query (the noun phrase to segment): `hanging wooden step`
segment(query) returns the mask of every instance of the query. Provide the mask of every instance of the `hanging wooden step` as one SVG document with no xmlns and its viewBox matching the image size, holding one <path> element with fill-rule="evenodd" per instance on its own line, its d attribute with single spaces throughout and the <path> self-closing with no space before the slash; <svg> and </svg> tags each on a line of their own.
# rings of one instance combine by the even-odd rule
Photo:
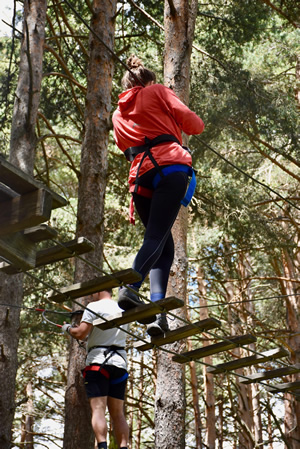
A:
<svg viewBox="0 0 300 449">
<path fill-rule="evenodd" d="M 268 371 L 258 373 L 250 375 L 247 375 L 248 379 L 244 379 L 240 380 L 240 383 L 245 384 L 255 383 L 258 382 L 266 380 L 293 374 L 298 373 L 300 372 L 300 364 L 296 364 L 294 365 L 288 366 Z"/>
<path fill-rule="evenodd" d="M 19 195 L 23 195 L 38 189 L 42 189 L 46 190 L 51 194 L 52 198 L 52 208 L 58 208 L 67 205 L 66 199 L 51 190 L 45 185 L 40 182 L 36 181 L 33 177 L 29 175 L 5 160 L 1 155 L 0 157 L 0 182 L 8 187 Z"/>
<path fill-rule="evenodd" d="M 26 228 L 24 231 L 24 236 L 28 237 L 32 242 L 37 243 L 57 237 L 58 233 L 58 231 L 50 226 L 44 223 L 34 227 Z"/>
<path fill-rule="evenodd" d="M 295 392 L 293 391 L 299 390 L 299 392 L 296 393 L 300 393 L 300 385 L 300 381 L 294 381 L 296 382 L 284 383 L 280 384 L 276 384 L 272 386 L 268 386 L 267 385 L 266 390 L 272 393 L 285 392 Z"/>
<path fill-rule="evenodd" d="M 117 287 L 123 284 L 131 284 L 140 280 L 141 279 L 141 275 L 132 269 L 124 270 L 99 277 L 95 278 L 91 280 L 75 284 L 59 289 L 59 291 L 49 291 L 47 294 L 48 299 L 59 303 L 64 301 L 68 299 L 74 299 L 90 295 L 106 289 L 111 288 Z"/>
<path fill-rule="evenodd" d="M 2 183 L 0 181 L 0 203 L 10 200 L 15 197 L 19 195 L 14 191 Z"/>
<path fill-rule="evenodd" d="M 52 263 L 53 263 L 92 251 L 95 247 L 94 244 L 84 237 L 80 237 L 76 239 L 68 242 L 61 243 L 64 246 L 58 245 L 38 251 L 36 255 L 35 269 L 36 268 Z M 17 267 L 10 265 L 6 263 L 0 263 L 0 270 L 8 274 L 15 274 L 20 271 Z"/>
<path fill-rule="evenodd" d="M 134 345 L 135 348 L 141 351 L 145 351 L 153 348 L 154 347 L 160 346 L 172 343 L 179 340 L 192 336 L 204 331 L 216 328 L 221 326 L 221 322 L 219 320 L 212 318 L 207 318 L 207 319 L 196 322 L 170 331 L 165 334 L 164 337 L 152 337 L 150 341 L 146 343 L 142 342 L 136 342 Z"/>
<path fill-rule="evenodd" d="M 214 354 L 232 349 L 236 347 L 245 345 L 256 342 L 256 338 L 250 334 L 245 335 L 232 337 L 232 336 L 227 337 L 223 337 L 224 340 L 218 343 L 193 350 L 188 352 L 182 353 L 172 357 L 173 361 L 179 363 L 184 363 L 201 358 Z"/>
<path fill-rule="evenodd" d="M 214 374 L 225 373 L 223 372 L 235 370 L 241 368 L 254 365 L 268 361 L 273 360 L 284 357 L 289 355 L 288 351 L 282 348 L 274 349 L 247 357 L 238 359 L 221 364 L 215 365 L 217 366 L 207 368 L 207 372 Z"/>
<path fill-rule="evenodd" d="M 169 297 L 157 301 L 152 303 L 141 305 L 127 311 L 113 315 L 109 317 L 105 320 L 100 318 L 93 322 L 93 326 L 97 327 L 103 330 L 108 329 L 125 324 L 136 321 L 163 312 L 165 312 L 185 306 L 183 301 L 175 297 Z"/>
<path fill-rule="evenodd" d="M 33 191 L 16 197 L 2 203 L 1 204 L 0 227 L 0 236 L 4 237 L 5 235 L 15 233 L 23 230 L 26 228 L 35 226 L 50 219 L 52 208 L 52 196 L 46 189 L 37 189 Z"/>
<path fill-rule="evenodd" d="M 35 244 L 28 238 L 24 237 L 23 233 L 19 232 L 0 238 L 0 257 L 7 261 L 21 270 L 28 270 L 35 267 L 36 259 L 36 251 Z"/>
</svg>

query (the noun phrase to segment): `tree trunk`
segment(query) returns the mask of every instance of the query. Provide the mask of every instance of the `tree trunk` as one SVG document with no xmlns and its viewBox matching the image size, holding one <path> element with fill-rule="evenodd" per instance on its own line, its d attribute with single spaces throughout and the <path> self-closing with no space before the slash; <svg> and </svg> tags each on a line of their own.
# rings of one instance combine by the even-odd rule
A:
<svg viewBox="0 0 300 449">
<path fill-rule="evenodd" d="M 103 260 L 103 236 L 104 204 L 107 170 L 107 154 L 111 105 L 111 94 L 113 70 L 113 62 L 111 54 L 94 34 L 90 32 L 90 56 L 88 68 L 88 81 L 85 115 L 85 135 L 82 147 L 78 197 L 77 236 L 84 236 L 95 244 L 95 251 L 86 255 L 86 259 L 101 268 Z M 65 398 L 65 427 L 63 449 L 70 449 L 79 448 L 90 449 L 94 447 L 94 436 L 91 425 L 89 405 L 85 392 L 81 372 L 85 364 L 85 351 L 73 340 L 70 347 L 67 388 Z M 104 0 L 94 0 L 91 26 L 95 33 L 113 50 L 114 44 L 114 17 L 116 10 L 116 1 Z M 100 275 L 98 270 L 76 258 L 75 275 L 75 282 L 86 281 Z M 86 299 L 82 298 L 81 302 L 86 305 Z"/>
<path fill-rule="evenodd" d="M 185 378 L 184 366 L 172 363 L 172 355 L 159 351 L 158 360 L 157 383 L 155 409 L 155 448 L 160 449 L 185 449 L 185 390 L 184 386 Z M 197 1 L 177 0 L 170 2 L 166 0 L 164 16 L 165 36 L 164 61 L 164 84 L 172 88 L 182 101 L 188 104 L 189 94 L 190 66 L 190 60 L 197 7 Z M 186 298 L 186 274 L 187 266 L 186 243 L 188 215 L 187 210 L 181 210 L 173 228 L 173 234 L 175 242 L 175 256 L 167 294 L 176 296 L 180 298 Z M 174 352 L 181 352 L 184 348 L 184 343 L 177 342 L 167 347 Z M 172 323 L 172 329 L 180 326 L 180 321 L 176 319 Z M 174 311 L 179 316 L 185 316 L 185 310 Z"/>
<path fill-rule="evenodd" d="M 24 4 L 24 12 L 23 33 L 20 57 L 20 68 L 12 120 L 10 150 L 10 162 L 28 174 L 33 174 L 36 141 L 35 126 L 40 98 L 40 92 L 42 76 L 43 49 L 45 34 L 45 25 L 47 5 L 46 0 L 26 0 Z M 23 275 L 8 276 L 0 273 L 0 302 L 5 303 L 9 302 L 14 308 L 0 309 L 0 366 L 1 388 L 0 413 L 0 449 L 7 449 L 11 447 L 12 431 L 12 426 L 15 408 L 14 396 L 15 392 L 15 382 L 17 367 L 17 351 L 19 338 L 20 318 L 20 308 L 23 297 Z"/>
<path fill-rule="evenodd" d="M 213 365 L 213 360 L 212 356 L 208 356 L 203 359 L 204 364 L 203 367 L 204 391 L 205 405 L 206 431 L 205 438 L 205 447 L 209 449 L 215 449 L 216 437 L 216 426 L 215 405 L 214 382 L 214 375 L 207 371 L 207 366 Z M 209 318 L 207 307 L 207 300 L 206 302 L 207 292 L 206 285 L 204 281 L 204 274 L 199 266 L 197 279 L 200 298 L 200 320 L 203 320 Z M 209 339 L 203 341 L 203 347 L 207 346 L 212 343 L 210 343 Z M 205 333 L 203 336 L 205 337 Z"/>
</svg>

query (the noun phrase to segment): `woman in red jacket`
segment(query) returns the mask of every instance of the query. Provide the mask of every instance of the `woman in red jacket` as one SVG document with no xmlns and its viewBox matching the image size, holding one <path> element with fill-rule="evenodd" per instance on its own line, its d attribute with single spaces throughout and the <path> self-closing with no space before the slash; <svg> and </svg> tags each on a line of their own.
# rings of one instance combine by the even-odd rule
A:
<svg viewBox="0 0 300 449">
<path fill-rule="evenodd" d="M 119 96 L 118 109 L 113 113 L 114 138 L 117 145 L 131 163 L 129 183 L 133 201 L 138 214 L 146 229 L 143 243 L 133 263 L 133 268 L 142 275 L 142 281 L 120 290 L 118 304 L 124 311 L 143 303 L 137 293 L 146 276 L 150 273 L 150 300 L 156 301 L 165 297 L 170 269 L 174 258 L 174 245 L 171 229 L 186 193 L 189 176 L 193 175 L 191 153 L 182 144 L 181 130 L 189 135 L 202 133 L 205 124 L 198 116 L 182 103 L 172 90 L 160 84 L 155 84 L 156 76 L 152 71 L 144 67 L 140 59 L 132 55 L 127 62 L 130 71 L 126 72 L 122 80 L 124 91 Z M 160 314 L 155 321 L 148 325 L 147 331 L 150 336 L 160 335 L 169 330 L 165 314 Z"/>
</svg>

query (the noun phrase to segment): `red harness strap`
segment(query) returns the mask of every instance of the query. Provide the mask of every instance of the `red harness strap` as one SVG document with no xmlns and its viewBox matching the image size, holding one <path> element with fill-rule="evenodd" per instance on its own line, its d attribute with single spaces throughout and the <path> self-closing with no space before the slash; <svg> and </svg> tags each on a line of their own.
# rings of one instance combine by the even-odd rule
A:
<svg viewBox="0 0 300 449">
<path fill-rule="evenodd" d="M 149 198 L 151 198 L 153 194 L 153 190 L 150 189 L 139 185 L 131 185 L 129 189 L 130 193 L 135 192 L 140 195 Z M 134 204 L 133 197 L 131 197 L 130 205 L 129 210 L 130 222 L 131 224 L 135 224 L 134 213 Z"/>
<path fill-rule="evenodd" d="M 91 366 L 86 366 L 82 371 L 83 377 L 85 378 L 87 370 L 88 371 L 98 371 L 108 379 L 110 378 L 110 376 L 109 372 L 100 366 L 96 365 L 89 365 Z"/>
</svg>

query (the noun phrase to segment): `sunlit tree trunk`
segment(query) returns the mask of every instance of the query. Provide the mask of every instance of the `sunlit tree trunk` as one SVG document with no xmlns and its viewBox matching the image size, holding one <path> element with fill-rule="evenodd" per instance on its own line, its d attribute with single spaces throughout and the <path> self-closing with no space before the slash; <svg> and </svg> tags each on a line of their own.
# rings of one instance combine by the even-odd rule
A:
<svg viewBox="0 0 300 449">
<path fill-rule="evenodd" d="M 113 70 L 113 59 L 111 54 L 94 34 L 90 33 L 90 54 L 87 78 L 87 90 L 85 116 L 85 134 L 82 146 L 78 198 L 77 235 L 86 237 L 95 244 L 95 250 L 84 257 L 97 266 L 102 268 L 104 204 L 107 170 L 107 156 L 109 129 L 109 123 L 111 108 L 111 94 Z M 81 371 L 85 364 L 85 353 L 75 340 L 72 340 L 69 355 L 68 378 L 65 400 L 66 411 L 64 441 L 64 449 L 82 448 L 87 449 L 94 447 L 94 437 L 90 421 L 90 411 L 84 388 Z M 93 11 L 91 26 L 95 33 L 113 50 L 114 44 L 114 17 L 116 10 L 116 1 L 104 0 L 94 0 L 92 5 Z M 75 282 L 86 281 L 100 274 L 95 268 L 77 259 L 75 270 Z"/>
<path fill-rule="evenodd" d="M 205 405 L 206 431 L 205 438 L 205 446 L 209 449 L 215 449 L 216 437 L 216 425 L 215 406 L 214 383 L 214 375 L 207 371 L 207 367 L 213 365 L 213 360 L 212 356 L 208 356 L 203 359 L 204 364 L 203 367 L 204 391 Z M 198 285 L 200 300 L 200 319 L 203 320 L 209 318 L 207 307 L 206 294 L 207 296 L 206 285 L 204 279 L 204 275 L 200 267 L 198 269 Z M 210 343 L 209 339 L 205 339 L 203 343 L 203 347 L 207 346 L 212 343 Z M 202 335 L 205 337 L 205 334 Z"/>
<path fill-rule="evenodd" d="M 23 415 L 21 427 L 21 438 L 22 448 L 27 449 L 34 449 L 33 428 L 34 421 L 33 412 L 33 398 L 32 385 L 30 381 L 26 387 L 26 394 L 27 398 L 26 407 L 26 414 Z"/>
<path fill-rule="evenodd" d="M 164 21 L 165 31 L 164 68 L 164 81 L 165 85 L 172 88 L 182 101 L 188 104 L 189 96 L 190 62 L 197 6 L 197 1 L 179 0 L 165 1 Z M 183 449 L 185 445 L 185 390 L 184 386 L 185 380 L 184 366 L 172 363 L 171 355 L 160 351 L 158 362 L 157 383 L 155 409 L 155 447 L 161 449 Z M 187 210 L 182 210 L 173 228 L 173 232 L 175 243 L 175 257 L 168 288 L 168 295 L 173 295 L 184 299 L 186 295 L 186 276 L 187 264 L 186 245 L 188 214 Z M 181 352 L 184 348 L 183 341 L 172 344 L 170 349 L 175 352 Z M 178 319 L 172 322 L 172 328 L 178 327 L 181 323 Z M 185 310 L 181 310 L 174 312 L 185 317 Z"/>
<path fill-rule="evenodd" d="M 47 0 L 25 0 L 24 5 L 24 12 L 23 31 L 21 47 L 19 77 L 15 97 L 11 130 L 10 153 L 10 162 L 28 174 L 33 174 L 36 142 L 35 127 L 40 97 L 42 74 L 43 48 L 45 36 L 45 25 L 47 5 Z M 0 273 L 0 303 L 9 303 L 14 307 L 10 309 L 0 308 L 0 366 L 1 388 L 0 413 L 0 449 L 7 449 L 11 447 L 12 425 L 15 408 L 14 398 L 15 394 L 15 381 L 17 369 L 17 353 L 20 325 L 20 309 L 17 308 L 22 305 L 23 293 L 23 275 L 8 276 Z"/>
</svg>

